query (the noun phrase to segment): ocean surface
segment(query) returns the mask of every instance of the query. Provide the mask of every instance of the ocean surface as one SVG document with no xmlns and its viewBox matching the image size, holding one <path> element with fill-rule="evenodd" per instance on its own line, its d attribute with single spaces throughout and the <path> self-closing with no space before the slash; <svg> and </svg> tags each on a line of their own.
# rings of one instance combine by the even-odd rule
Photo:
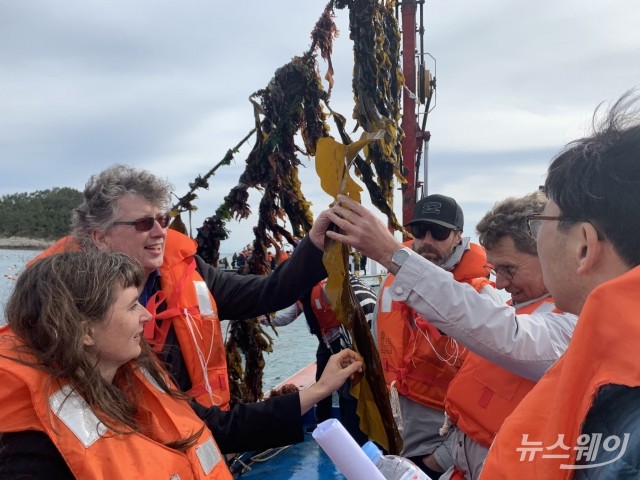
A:
<svg viewBox="0 0 640 480">
<path fill-rule="evenodd" d="M 40 252 L 35 250 L 30 250 L 0 249 L 0 304 L 1 308 L 0 315 L 0 324 L 5 324 L 4 312 L 6 301 L 15 284 L 15 280 L 24 267 L 26 263 Z"/>
<path fill-rule="evenodd" d="M 315 353 L 317 346 L 317 338 L 309 333 L 306 322 L 303 318 L 299 318 L 288 326 L 278 328 L 278 337 L 274 334 L 270 327 L 264 328 L 273 339 L 273 353 L 265 353 L 265 364 L 263 386 L 265 392 L 283 381 L 311 362 L 315 361 Z M 37 255 L 40 251 L 32 250 L 6 250 L 0 249 L 0 324 L 5 324 L 4 313 L 5 305 L 17 277 L 29 260 Z M 222 322 L 223 334 L 226 334 L 226 329 L 228 322 Z"/>
</svg>

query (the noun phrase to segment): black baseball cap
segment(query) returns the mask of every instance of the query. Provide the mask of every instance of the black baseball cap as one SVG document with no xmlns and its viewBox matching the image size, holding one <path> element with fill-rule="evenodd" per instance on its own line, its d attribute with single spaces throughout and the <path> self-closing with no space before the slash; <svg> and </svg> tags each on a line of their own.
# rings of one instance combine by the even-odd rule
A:
<svg viewBox="0 0 640 480">
<path fill-rule="evenodd" d="M 417 202 L 414 208 L 413 218 L 406 226 L 424 222 L 429 222 L 457 230 L 463 230 L 464 220 L 463 213 L 460 207 L 454 199 L 450 197 L 438 194 L 431 194 Z"/>
</svg>

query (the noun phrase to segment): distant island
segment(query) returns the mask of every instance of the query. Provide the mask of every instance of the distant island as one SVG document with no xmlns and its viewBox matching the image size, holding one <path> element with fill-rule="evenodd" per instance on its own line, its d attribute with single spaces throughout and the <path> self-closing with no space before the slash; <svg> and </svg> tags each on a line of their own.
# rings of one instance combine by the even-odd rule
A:
<svg viewBox="0 0 640 480">
<path fill-rule="evenodd" d="M 14 249 L 37 250 L 43 250 L 50 246 L 54 242 L 50 240 L 37 239 L 33 239 L 21 237 L 13 237 L 0 238 L 0 249 Z"/>
<path fill-rule="evenodd" d="M 82 193 L 74 189 L 63 187 L 37 191 L 30 193 L 24 192 L 0 196 L 0 249 L 43 249 L 52 244 L 55 240 L 68 234 L 71 228 L 71 221 L 73 209 L 82 203 Z"/>
</svg>

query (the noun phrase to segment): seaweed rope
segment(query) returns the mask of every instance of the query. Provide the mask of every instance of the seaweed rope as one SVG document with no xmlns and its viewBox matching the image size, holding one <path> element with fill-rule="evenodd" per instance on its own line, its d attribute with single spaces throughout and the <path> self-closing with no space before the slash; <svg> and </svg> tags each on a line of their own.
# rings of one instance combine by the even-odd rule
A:
<svg viewBox="0 0 640 480">
<path fill-rule="evenodd" d="M 354 160 L 355 173 L 366 186 L 372 203 L 388 216 L 390 227 L 404 231 L 393 213 L 393 180 L 406 183 L 401 174 L 401 143 L 403 134 L 399 126 L 401 93 L 404 82 L 399 64 L 400 40 L 399 29 L 393 12 L 395 1 L 381 2 L 370 0 L 336 0 L 328 3 L 311 33 L 311 47 L 301 56 L 297 56 L 276 71 L 268 85 L 250 96 L 254 117 L 254 129 L 204 176 L 199 176 L 190 184 L 190 191 L 178 200 L 171 213 L 174 218 L 170 227 L 186 233 L 186 228 L 180 217 L 180 213 L 195 211 L 196 189 L 209 187 L 209 180 L 221 166 L 229 165 L 243 144 L 255 136 L 254 146 L 245 161 L 246 166 L 236 186 L 231 189 L 213 215 L 205 220 L 196 237 L 199 255 L 209 263 L 217 265 L 221 241 L 228 238 L 226 223 L 232 219 L 238 220 L 247 219 L 252 213 L 248 201 L 250 187 L 263 193 L 258 208 L 258 221 L 254 229 L 253 254 L 245 269 L 246 273 L 267 274 L 270 270 L 266 257 L 269 245 L 277 249 L 286 242 L 294 246 L 296 237 L 302 237 L 310 230 L 313 219 L 308 202 L 302 192 L 298 172 L 301 162 L 297 155 L 315 156 L 316 164 L 322 161 L 316 154 L 318 140 L 329 137 L 328 117 L 333 119 L 342 142 L 346 145 L 353 143 L 346 130 L 346 118 L 333 110 L 329 103 L 333 80 L 333 65 L 331 60 L 333 41 L 339 33 L 334 22 L 334 8 L 349 8 L 350 37 L 354 44 L 354 69 L 352 85 L 355 105 L 352 115 L 358 127 L 368 132 L 383 131 L 383 139 L 369 146 L 364 157 L 358 154 Z M 226 345 L 232 402 L 256 401 L 263 397 L 262 386 L 263 352 L 272 350 L 271 339 L 258 321 L 242 321 L 230 320 Z M 324 79 L 330 84 L 327 92 L 323 88 L 316 57 L 318 52 L 328 65 Z M 297 145 L 295 138 L 302 138 L 304 148 Z"/>
</svg>

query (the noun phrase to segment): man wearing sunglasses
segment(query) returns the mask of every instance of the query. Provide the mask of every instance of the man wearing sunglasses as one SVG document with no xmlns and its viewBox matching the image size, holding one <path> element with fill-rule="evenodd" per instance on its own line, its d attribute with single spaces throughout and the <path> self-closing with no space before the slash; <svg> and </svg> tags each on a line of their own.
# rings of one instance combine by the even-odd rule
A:
<svg viewBox="0 0 640 480">
<path fill-rule="evenodd" d="M 223 453 L 239 452 L 285 445 L 302 441 L 304 434 L 300 415 L 345 383 L 331 372 L 316 383 L 319 387 L 292 394 L 277 396 L 265 402 L 237 405 L 229 413 L 229 392 L 224 344 L 219 320 L 250 318 L 289 306 L 327 275 L 322 262 L 324 235 L 316 235 L 314 230 L 299 244 L 291 258 L 269 275 L 241 275 L 220 270 L 204 262 L 196 253 L 195 241 L 168 228 L 171 184 L 148 172 L 123 165 L 115 165 L 89 179 L 84 190 L 84 201 L 74 212 L 72 236 L 62 239 L 41 255 L 46 255 L 68 249 L 91 248 L 128 254 L 142 265 L 148 278 L 138 300 L 155 316 L 145 329 L 145 337 L 164 363 L 179 389 L 195 397 L 194 410 L 206 421 Z"/>
<path fill-rule="evenodd" d="M 422 316 L 403 302 L 393 299 L 390 291 L 395 278 L 393 264 L 383 283 L 372 327 L 376 336 L 386 381 L 394 399 L 397 390 L 401 418 L 403 445 L 402 455 L 409 458 L 435 479 L 453 463 L 448 448 L 442 446 L 445 437 L 438 432 L 444 423 L 444 401 L 447 387 L 458 371 L 467 353 L 465 347 L 442 333 L 430 323 L 428 316 Z M 413 236 L 413 241 L 406 243 L 415 253 L 429 261 L 457 281 L 470 285 L 474 291 L 495 294 L 488 278 L 487 259 L 483 248 L 462 236 L 464 221 L 462 209 L 453 198 L 434 193 L 422 199 L 415 205 L 413 218 L 407 225 Z"/>
</svg>

